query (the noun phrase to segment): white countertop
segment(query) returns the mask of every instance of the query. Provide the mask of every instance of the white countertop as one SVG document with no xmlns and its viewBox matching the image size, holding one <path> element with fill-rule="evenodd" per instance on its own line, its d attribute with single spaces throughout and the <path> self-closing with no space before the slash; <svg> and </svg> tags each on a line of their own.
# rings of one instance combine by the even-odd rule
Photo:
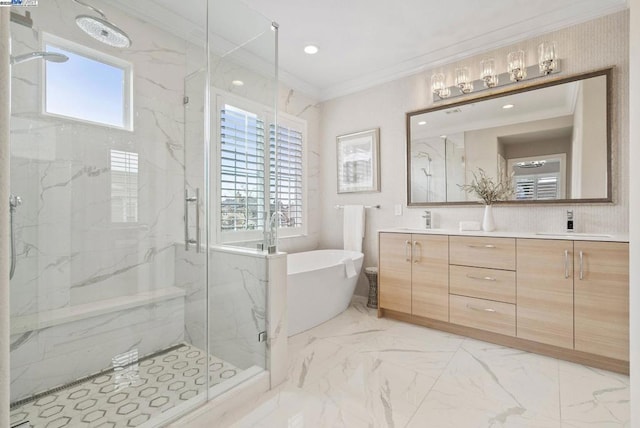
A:
<svg viewBox="0 0 640 428">
<path fill-rule="evenodd" d="M 525 239 L 544 239 L 563 240 L 586 241 L 621 242 L 629 242 L 629 238 L 628 234 L 583 233 L 571 232 L 573 233 L 535 232 L 492 231 L 494 232 L 474 231 L 460 231 L 456 229 L 429 229 L 407 228 L 389 228 L 377 230 L 379 232 L 400 233 L 423 234 L 446 235 L 467 236 L 516 238 Z"/>
</svg>

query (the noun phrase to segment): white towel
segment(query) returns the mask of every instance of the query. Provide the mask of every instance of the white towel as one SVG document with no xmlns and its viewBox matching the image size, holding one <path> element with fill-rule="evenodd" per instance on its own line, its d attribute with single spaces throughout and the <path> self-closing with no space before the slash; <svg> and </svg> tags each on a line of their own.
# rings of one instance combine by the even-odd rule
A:
<svg viewBox="0 0 640 428">
<path fill-rule="evenodd" d="M 362 252 L 362 243 L 365 232 L 365 209 L 363 205 L 345 205 L 344 208 L 343 233 L 343 239 L 344 249 L 350 251 Z"/>
<path fill-rule="evenodd" d="M 352 258 L 347 258 L 343 260 L 342 261 L 342 262 L 345 266 L 345 274 L 347 278 L 351 278 L 357 275 L 357 274 L 354 263 Z"/>
</svg>

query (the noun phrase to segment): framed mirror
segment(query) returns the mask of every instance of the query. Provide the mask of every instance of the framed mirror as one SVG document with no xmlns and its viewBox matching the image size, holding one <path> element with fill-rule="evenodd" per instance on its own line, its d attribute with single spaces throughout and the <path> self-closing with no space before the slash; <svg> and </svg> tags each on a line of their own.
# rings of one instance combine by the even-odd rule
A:
<svg viewBox="0 0 640 428">
<path fill-rule="evenodd" d="M 612 68 L 532 85 L 505 92 L 464 100 L 406 114 L 407 138 L 407 185 L 409 206 L 471 204 L 479 201 L 459 187 L 473 181 L 473 173 L 481 169 L 493 179 L 513 180 L 515 192 L 511 200 L 501 203 L 591 203 L 612 202 L 611 169 L 611 117 L 610 99 Z"/>
</svg>

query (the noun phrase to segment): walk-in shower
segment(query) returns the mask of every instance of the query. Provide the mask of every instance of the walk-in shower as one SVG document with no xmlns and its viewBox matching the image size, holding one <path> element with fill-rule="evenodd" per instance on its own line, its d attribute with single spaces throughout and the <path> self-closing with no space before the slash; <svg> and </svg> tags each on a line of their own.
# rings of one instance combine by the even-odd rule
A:
<svg viewBox="0 0 640 428">
<path fill-rule="evenodd" d="M 267 292 L 272 254 L 220 245 L 220 201 L 215 196 L 220 180 L 220 114 L 215 94 L 235 91 L 227 77 L 239 71 L 247 84 L 238 96 L 271 108 L 275 105 L 275 35 L 269 21 L 235 0 L 195 0 L 166 5 L 159 10 L 144 10 L 134 2 L 48 0 L 12 19 L 10 28 L 12 53 L 10 210 L 12 223 L 11 334 L 11 426 L 159 426 L 249 380 L 267 378 Z M 200 189 L 200 197 L 185 208 L 185 188 L 190 196 Z M 80 16 L 78 4 L 92 11 Z M 192 243 L 185 249 L 185 228 Z"/>
</svg>

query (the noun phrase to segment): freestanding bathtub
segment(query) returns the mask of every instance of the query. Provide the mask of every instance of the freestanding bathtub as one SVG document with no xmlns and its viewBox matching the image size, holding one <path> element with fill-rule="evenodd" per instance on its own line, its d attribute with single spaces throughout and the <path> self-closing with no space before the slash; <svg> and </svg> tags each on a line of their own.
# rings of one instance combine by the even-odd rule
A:
<svg viewBox="0 0 640 428">
<path fill-rule="evenodd" d="M 287 258 L 287 267 L 288 286 L 287 290 L 288 320 L 288 337 L 297 334 L 320 324 L 334 317 L 344 311 L 349 305 L 352 298 L 363 263 L 363 253 L 341 250 L 317 250 L 308 252 L 289 254 Z"/>
</svg>

